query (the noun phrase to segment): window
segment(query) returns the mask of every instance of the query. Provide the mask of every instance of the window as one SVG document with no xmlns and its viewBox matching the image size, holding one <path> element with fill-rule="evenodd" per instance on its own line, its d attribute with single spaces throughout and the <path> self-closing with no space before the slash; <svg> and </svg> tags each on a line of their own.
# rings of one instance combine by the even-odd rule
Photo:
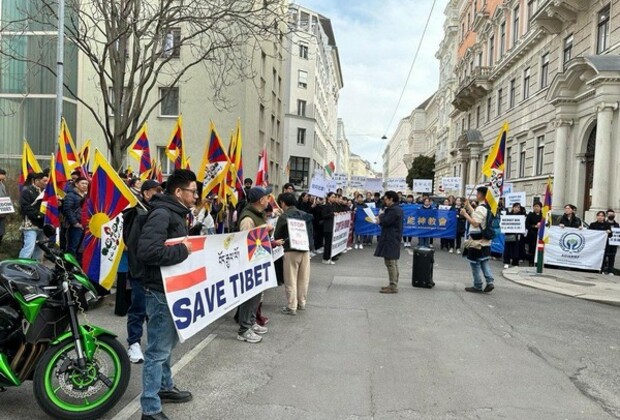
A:
<svg viewBox="0 0 620 420">
<path fill-rule="evenodd" d="M 542 56 L 541 61 L 541 89 L 546 87 L 548 86 L 549 78 L 549 53 L 547 53 Z"/>
<path fill-rule="evenodd" d="M 564 42 L 563 59 L 563 67 L 565 71 L 568 62 L 569 62 L 572 57 L 573 41 L 573 34 L 570 34 L 569 36 L 565 38 Z"/>
<path fill-rule="evenodd" d="M 117 113 L 115 112 L 116 102 L 113 86 L 108 88 L 110 105 L 109 116 L 114 117 Z M 122 112 L 129 98 L 129 93 L 127 87 L 124 87 L 123 89 L 120 107 L 120 111 L 117 115 L 123 115 Z"/>
<path fill-rule="evenodd" d="M 292 183 L 297 186 L 301 186 L 301 188 L 308 188 L 309 178 L 310 158 L 291 156 L 289 161 L 290 163 L 290 171 L 289 178 L 288 182 Z"/>
<path fill-rule="evenodd" d="M 305 117 L 306 115 L 306 110 L 307 102 L 304 100 L 298 100 L 297 103 L 297 115 Z"/>
<path fill-rule="evenodd" d="M 461 132 L 462 134 L 465 133 L 466 128 L 465 123 L 465 118 L 462 118 L 461 123 L 461 127 L 462 131 Z"/>
<path fill-rule="evenodd" d="M 506 180 L 510 178 L 512 171 L 512 147 L 507 147 L 506 150 L 506 159 L 505 174 L 505 178 Z"/>
<path fill-rule="evenodd" d="M 300 44 L 299 47 L 299 56 L 304 59 L 308 59 L 308 46 L 303 44 Z"/>
<path fill-rule="evenodd" d="M 173 116 L 176 117 L 179 115 L 179 87 L 159 87 L 160 109 L 160 116 L 163 117 Z"/>
<path fill-rule="evenodd" d="M 499 90 L 498 88 L 497 99 L 497 114 L 498 116 L 502 114 L 502 110 L 503 94 L 503 90 L 501 87 Z"/>
<path fill-rule="evenodd" d="M 481 108 L 479 104 L 476 109 L 476 128 L 479 128 L 481 124 Z"/>
<path fill-rule="evenodd" d="M 464 39 L 465 35 L 465 23 L 463 22 L 461 26 L 461 39 Z"/>
<path fill-rule="evenodd" d="M 487 121 L 488 123 L 491 119 L 492 103 L 492 98 L 489 96 L 487 99 Z"/>
<path fill-rule="evenodd" d="M 165 176 L 171 174 L 174 168 L 174 163 L 170 161 L 170 160 L 166 154 L 166 146 L 157 146 L 157 163 L 161 164 L 162 172 Z"/>
<path fill-rule="evenodd" d="M 300 145 L 305 145 L 306 143 L 306 129 L 304 128 L 298 128 L 297 131 L 297 144 Z"/>
<path fill-rule="evenodd" d="M 527 5 L 527 28 L 528 32 L 531 27 L 531 21 L 534 14 L 535 0 L 528 0 Z"/>
<path fill-rule="evenodd" d="M 529 67 L 524 70 L 523 85 L 523 98 L 524 100 L 529 98 L 530 94 L 530 69 Z"/>
<path fill-rule="evenodd" d="M 542 175 L 543 171 L 544 161 L 544 151 L 545 137 L 540 135 L 537 139 L 536 163 L 536 175 Z"/>
<path fill-rule="evenodd" d="M 500 47 L 500 57 L 504 57 L 503 56 L 505 52 L 506 40 L 506 22 L 502 22 L 500 25 L 500 41 L 499 39 L 500 44 L 499 49 Z"/>
<path fill-rule="evenodd" d="M 163 37 L 162 48 L 162 56 L 166 58 L 180 58 L 181 29 L 177 28 L 172 28 L 167 31 Z"/>
<path fill-rule="evenodd" d="M 509 103 L 509 108 L 513 108 L 515 106 L 516 98 L 516 79 L 512 79 L 510 82 Z"/>
<path fill-rule="evenodd" d="M 526 144 L 525 142 L 520 144 L 519 165 L 519 178 L 523 178 L 525 175 L 526 148 Z"/>
<path fill-rule="evenodd" d="M 610 6 L 608 5 L 598 13 L 597 36 L 597 55 L 607 50 L 609 46 L 610 18 Z"/>
<path fill-rule="evenodd" d="M 467 119 L 467 129 L 470 130 L 471 128 L 471 114 L 468 114 Z"/>
<path fill-rule="evenodd" d="M 298 87 L 306 89 L 307 88 L 308 78 L 308 72 L 303 70 L 299 70 L 298 73 Z"/>
<path fill-rule="evenodd" d="M 513 11 L 513 20 L 512 35 L 512 39 L 513 47 L 518 42 L 520 29 L 519 27 L 520 21 L 520 7 L 517 5 Z"/>
<path fill-rule="evenodd" d="M 489 39 L 489 49 L 488 47 L 489 55 L 488 59 L 489 65 L 489 67 L 492 67 L 494 63 L 495 53 L 495 36 L 491 35 Z"/>
</svg>

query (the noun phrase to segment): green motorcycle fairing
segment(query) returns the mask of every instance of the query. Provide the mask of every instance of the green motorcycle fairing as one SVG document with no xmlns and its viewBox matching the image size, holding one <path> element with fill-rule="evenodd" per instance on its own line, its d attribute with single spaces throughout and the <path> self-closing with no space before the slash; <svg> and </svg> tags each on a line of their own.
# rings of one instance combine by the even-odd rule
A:
<svg viewBox="0 0 620 420">
<path fill-rule="evenodd" d="M 0 386 L 20 386 L 21 382 L 11 368 L 8 359 L 6 355 L 0 352 Z"/>
<path fill-rule="evenodd" d="M 92 360 L 93 357 L 96 350 L 96 337 L 103 335 L 107 335 L 116 338 L 117 335 L 103 328 L 88 324 L 78 326 L 80 330 L 80 335 L 83 341 L 85 355 L 88 360 Z M 72 339 L 72 335 L 71 331 L 66 331 L 54 340 L 51 344 L 56 345 L 67 339 Z"/>
<path fill-rule="evenodd" d="M 17 292 L 13 295 L 18 302 L 28 323 L 32 324 L 38 315 L 40 311 L 47 299 L 46 297 L 38 297 L 32 300 L 27 302 L 19 292 Z"/>
</svg>

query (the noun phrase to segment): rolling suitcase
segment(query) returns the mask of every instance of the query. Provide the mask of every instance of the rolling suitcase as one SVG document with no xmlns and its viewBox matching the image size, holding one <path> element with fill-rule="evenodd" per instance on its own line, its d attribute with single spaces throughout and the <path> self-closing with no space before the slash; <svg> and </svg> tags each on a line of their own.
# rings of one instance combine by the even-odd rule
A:
<svg viewBox="0 0 620 420">
<path fill-rule="evenodd" d="M 415 247 L 413 254 L 412 281 L 412 287 L 431 288 L 436 284 L 433 281 L 434 253 L 434 249 L 423 247 Z"/>
</svg>

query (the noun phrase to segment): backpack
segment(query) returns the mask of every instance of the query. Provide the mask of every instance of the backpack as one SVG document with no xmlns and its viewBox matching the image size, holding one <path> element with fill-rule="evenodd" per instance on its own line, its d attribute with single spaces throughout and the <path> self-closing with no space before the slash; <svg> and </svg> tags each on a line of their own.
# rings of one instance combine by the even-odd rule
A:
<svg viewBox="0 0 620 420">
<path fill-rule="evenodd" d="M 489 206 L 485 203 L 484 206 L 487 210 L 487 213 L 485 227 L 481 232 L 481 234 L 482 238 L 488 240 L 492 240 L 495 238 L 496 234 L 493 224 L 494 217 Z"/>
<path fill-rule="evenodd" d="M 138 205 L 123 212 L 123 239 L 127 253 L 128 259 L 129 271 L 132 277 L 137 279 L 144 277 L 145 274 L 144 265 L 138 260 L 137 255 L 138 243 L 141 235 L 142 229 L 146 222 L 151 211 L 145 209 Z"/>
</svg>

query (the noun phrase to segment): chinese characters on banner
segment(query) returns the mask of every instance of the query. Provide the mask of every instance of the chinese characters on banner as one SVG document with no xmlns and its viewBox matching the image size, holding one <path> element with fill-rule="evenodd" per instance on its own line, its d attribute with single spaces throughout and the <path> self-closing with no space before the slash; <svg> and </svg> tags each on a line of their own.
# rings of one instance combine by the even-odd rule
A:
<svg viewBox="0 0 620 420">
<path fill-rule="evenodd" d="M 442 182 L 442 186 L 445 191 L 460 191 L 462 183 L 462 179 L 459 177 L 443 177 L 441 181 Z"/>
<path fill-rule="evenodd" d="M 429 210 L 421 210 L 421 206 L 417 205 L 403 205 L 402 208 L 404 213 L 403 228 L 403 236 L 412 237 L 454 238 L 456 235 L 456 210 L 450 210 L 435 209 Z M 379 235 L 381 231 L 380 226 L 372 223 L 372 219 L 364 212 L 358 210 L 355 217 L 355 233 L 359 235 Z M 376 214 L 378 215 L 379 209 L 371 209 Z"/>
<path fill-rule="evenodd" d="M 406 179 L 405 177 L 399 177 L 397 178 L 388 178 L 387 183 L 387 190 L 391 190 L 399 192 L 403 192 L 407 190 L 407 186 Z"/>
<path fill-rule="evenodd" d="M 430 193 L 432 192 L 432 188 L 433 180 L 431 179 L 414 179 L 413 182 L 413 191 L 416 193 Z"/>
<path fill-rule="evenodd" d="M 345 251 L 347 247 L 347 243 L 349 235 L 351 221 L 351 217 L 350 213 L 336 213 L 334 216 L 334 226 L 333 230 L 332 251 L 332 255 L 336 255 L 341 253 Z"/>
</svg>

